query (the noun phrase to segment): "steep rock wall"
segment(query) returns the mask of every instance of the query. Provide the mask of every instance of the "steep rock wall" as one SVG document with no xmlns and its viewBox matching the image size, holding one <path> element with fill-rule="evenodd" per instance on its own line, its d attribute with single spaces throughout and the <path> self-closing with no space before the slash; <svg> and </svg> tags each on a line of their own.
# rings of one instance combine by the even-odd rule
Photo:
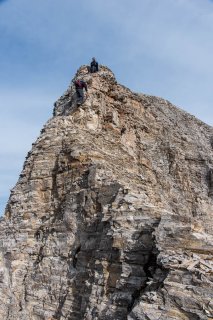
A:
<svg viewBox="0 0 213 320">
<path fill-rule="evenodd" d="M 81 107 L 76 108 L 74 88 L 72 84 L 55 105 L 53 118 L 48 121 L 28 155 L 18 182 L 12 191 L 5 214 L 0 223 L 0 298 L 1 304 L 0 319 L 9 320 L 47 320 L 60 319 L 127 320 L 146 319 L 181 320 L 213 319 L 212 253 L 213 183 L 213 132 L 212 128 L 160 98 L 137 94 L 117 83 L 113 74 L 108 68 L 102 66 L 100 72 L 92 75 L 87 74 L 87 68 L 82 66 L 75 77 L 82 77 L 88 82 L 89 95 Z"/>
</svg>

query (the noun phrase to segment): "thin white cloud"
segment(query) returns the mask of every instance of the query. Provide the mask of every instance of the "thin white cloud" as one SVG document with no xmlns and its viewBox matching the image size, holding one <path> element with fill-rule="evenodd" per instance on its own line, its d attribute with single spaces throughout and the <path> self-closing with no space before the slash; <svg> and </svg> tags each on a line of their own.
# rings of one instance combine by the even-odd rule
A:
<svg viewBox="0 0 213 320">
<path fill-rule="evenodd" d="M 33 142 L 32 138 L 38 135 L 44 123 L 52 116 L 53 102 L 53 97 L 49 96 L 41 95 L 38 96 L 36 92 L 29 93 L 26 91 L 19 92 L 12 89 L 10 94 L 10 91 L 0 92 L 1 99 L 1 103 L 0 116 L 3 121 L 1 121 L 0 132 L 0 140 L 1 150 L 4 150 L 4 152 L 11 151 L 15 151 L 26 149 L 26 144 L 29 144 L 30 141 Z"/>
<path fill-rule="evenodd" d="M 97 10 L 97 15 L 101 15 L 102 10 L 105 12 L 103 19 L 114 26 L 115 32 L 119 33 L 127 40 L 122 44 L 125 49 L 125 55 L 121 56 L 124 61 L 127 56 L 128 61 L 142 57 L 144 53 L 149 54 L 159 60 L 161 59 L 171 64 L 189 69 L 195 72 L 204 74 L 213 68 L 213 61 L 212 57 L 213 47 L 213 42 L 210 41 L 213 30 L 213 24 L 212 15 L 209 14 L 209 9 L 213 10 L 213 6 L 206 0 L 203 1 L 181 0 L 172 1 L 168 0 L 162 0 L 158 2 L 154 0 L 146 0 L 142 1 L 135 0 L 131 1 L 123 1 L 123 4 L 119 1 L 95 1 L 95 5 L 92 9 Z"/>
</svg>

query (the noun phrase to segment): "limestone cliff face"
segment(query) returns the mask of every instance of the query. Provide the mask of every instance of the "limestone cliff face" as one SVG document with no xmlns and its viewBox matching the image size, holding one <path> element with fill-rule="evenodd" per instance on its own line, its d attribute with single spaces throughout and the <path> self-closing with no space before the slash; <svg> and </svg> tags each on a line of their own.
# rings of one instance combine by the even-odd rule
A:
<svg viewBox="0 0 213 320">
<path fill-rule="evenodd" d="M 0 223 L 0 320 L 7 320 L 81 320 L 148 320 L 180 320 L 213 319 L 213 277 L 212 248 L 213 232 L 212 228 L 213 208 L 213 129 L 162 99 L 135 93 L 117 83 L 113 74 L 108 68 L 102 66 L 100 72 L 92 75 L 87 74 L 86 67 L 81 67 L 77 73 L 88 82 L 89 94 L 81 108 L 76 108 L 73 86 L 55 103 L 54 117 L 48 121 L 28 155 L 18 182 L 12 191 L 5 214 Z"/>
</svg>

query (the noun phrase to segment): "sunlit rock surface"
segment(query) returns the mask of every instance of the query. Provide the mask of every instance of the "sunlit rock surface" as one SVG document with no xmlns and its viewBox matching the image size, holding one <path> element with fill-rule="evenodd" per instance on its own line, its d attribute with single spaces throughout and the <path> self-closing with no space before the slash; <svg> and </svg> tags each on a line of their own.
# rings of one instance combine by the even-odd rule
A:
<svg viewBox="0 0 213 320">
<path fill-rule="evenodd" d="M 87 73 L 87 69 L 84 65 L 78 70 L 77 77 L 83 77 L 88 85 L 88 97 L 82 106 L 77 109 L 73 84 L 55 104 L 53 118 L 48 121 L 28 155 L 18 182 L 12 191 L 5 214 L 0 223 L 0 320 L 7 320 L 92 320 L 158 320 L 213 320 L 213 271 L 212 254 L 213 232 L 212 228 L 213 208 L 213 129 L 190 115 L 160 98 L 134 93 L 116 82 L 114 75 L 108 68 L 102 66 L 100 72 L 92 75 Z"/>
</svg>

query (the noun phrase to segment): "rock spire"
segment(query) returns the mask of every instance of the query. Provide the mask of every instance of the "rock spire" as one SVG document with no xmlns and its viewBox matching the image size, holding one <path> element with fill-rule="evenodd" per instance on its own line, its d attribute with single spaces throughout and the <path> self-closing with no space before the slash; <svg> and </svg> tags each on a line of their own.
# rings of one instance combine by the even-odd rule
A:
<svg viewBox="0 0 213 320">
<path fill-rule="evenodd" d="M 207 125 L 163 99 L 136 93 L 117 83 L 114 75 L 107 67 L 101 66 L 99 73 L 87 74 L 87 69 L 84 65 L 78 71 L 75 77 L 82 77 L 88 84 L 88 97 L 81 107 L 76 107 L 73 83 L 55 104 L 53 117 L 48 121 L 28 155 L 16 186 L 12 190 L 4 216 L 0 222 L 0 320 L 158 320 L 208 320 L 213 319 L 213 268 L 212 255 L 213 231 L 212 227 L 213 207 L 213 128 Z"/>
</svg>

